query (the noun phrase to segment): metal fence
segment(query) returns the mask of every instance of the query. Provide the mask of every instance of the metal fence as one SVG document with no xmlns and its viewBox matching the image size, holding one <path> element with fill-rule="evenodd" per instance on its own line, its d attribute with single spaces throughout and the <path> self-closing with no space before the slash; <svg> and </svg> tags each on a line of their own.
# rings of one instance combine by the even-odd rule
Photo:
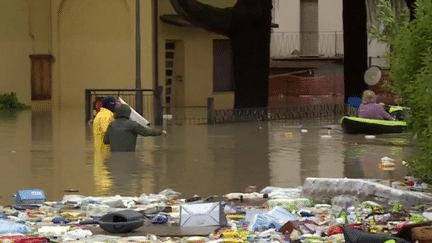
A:
<svg viewBox="0 0 432 243">
<path fill-rule="evenodd" d="M 147 89 L 85 89 L 85 110 L 86 117 L 85 115 L 86 122 L 93 119 L 97 112 L 97 103 L 101 101 L 105 97 L 110 96 L 119 97 L 122 99 L 130 106 L 135 110 L 137 106 L 136 101 L 136 95 L 138 94 L 142 95 L 142 106 L 143 110 L 142 115 L 152 124 L 161 123 L 157 121 L 162 119 L 157 117 L 158 110 L 161 110 L 160 101 L 160 96 L 155 90 Z"/>
<path fill-rule="evenodd" d="M 249 121 L 282 120 L 312 118 L 339 118 L 345 115 L 356 116 L 358 115 L 358 108 L 346 105 L 342 102 L 337 103 L 317 104 L 294 105 L 279 107 L 273 107 L 253 109 L 229 109 L 209 110 L 208 123 L 210 124 L 243 122 Z"/>
<path fill-rule="evenodd" d="M 322 32 L 275 32 L 271 34 L 271 41 L 270 52 L 271 58 L 291 58 L 307 54 L 308 55 L 315 55 L 325 57 L 330 57 L 343 56 L 344 52 L 343 37 L 343 31 L 328 32 L 324 31 Z M 306 52 L 308 53 L 301 53 Z"/>
<path fill-rule="evenodd" d="M 345 115 L 352 116 L 358 116 L 358 112 L 359 108 L 351 106 L 347 104 L 345 108 Z"/>
<path fill-rule="evenodd" d="M 207 106 L 180 106 L 162 107 L 161 102 L 161 93 L 162 89 L 158 88 L 156 91 L 147 89 L 138 90 L 134 89 L 113 90 L 103 89 L 88 89 L 85 91 L 86 101 L 86 122 L 94 118 L 96 111 L 97 102 L 101 100 L 103 97 L 110 96 L 120 97 L 133 108 L 136 108 L 135 98 L 137 93 L 141 94 L 143 98 L 143 105 L 144 109 L 143 116 L 153 124 L 160 125 L 164 124 L 169 125 L 192 125 L 215 124 L 242 122 L 278 120 L 301 119 L 306 118 L 341 117 L 345 115 L 357 116 L 359 109 L 342 103 L 312 104 L 284 106 L 263 108 L 243 109 L 214 109 L 214 98 L 208 98 Z"/>
<path fill-rule="evenodd" d="M 207 124 L 208 120 L 208 106 L 173 106 L 169 107 L 163 107 L 164 111 L 163 119 L 165 124 L 170 125 L 198 125 Z"/>
<path fill-rule="evenodd" d="M 307 118 L 330 117 L 342 117 L 345 113 L 344 104 L 323 104 L 321 105 L 309 105 L 295 106 L 271 108 L 251 109 L 239 109 L 219 110 L 215 110 L 214 123 L 228 123 L 239 122 L 254 121 L 277 120 L 300 119 Z"/>
</svg>

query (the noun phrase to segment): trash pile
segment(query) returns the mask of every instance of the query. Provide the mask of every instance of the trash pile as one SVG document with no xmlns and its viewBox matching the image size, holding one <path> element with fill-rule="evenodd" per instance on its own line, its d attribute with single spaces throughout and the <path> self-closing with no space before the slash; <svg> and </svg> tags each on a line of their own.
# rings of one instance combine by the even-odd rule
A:
<svg viewBox="0 0 432 243">
<path fill-rule="evenodd" d="M 266 187 L 259 192 L 254 191 L 255 187 L 249 187 L 246 193 L 228 193 L 221 199 L 214 197 L 202 198 L 197 195 L 191 198 L 181 199 L 181 193 L 168 189 L 156 194 L 143 194 L 138 197 L 88 197 L 80 195 L 65 195 L 62 201 L 54 202 L 46 201 L 42 190 L 19 190 L 15 196 L 16 204 L 6 207 L 0 207 L 0 242 L 124 242 L 189 243 L 220 242 L 233 243 L 254 242 L 258 243 L 273 242 L 304 242 L 309 243 L 352 242 L 428 242 L 432 241 L 432 194 L 426 192 L 429 186 L 413 178 L 406 178 L 405 182 L 387 182 L 375 180 L 336 178 L 307 178 L 302 187 L 294 188 Z M 165 227 L 166 235 L 152 234 L 150 228 Z M 139 232 L 144 229 L 148 229 L 143 236 L 131 236 L 131 232 Z M 175 229 L 188 230 L 189 234 L 178 234 L 170 232 Z"/>
</svg>

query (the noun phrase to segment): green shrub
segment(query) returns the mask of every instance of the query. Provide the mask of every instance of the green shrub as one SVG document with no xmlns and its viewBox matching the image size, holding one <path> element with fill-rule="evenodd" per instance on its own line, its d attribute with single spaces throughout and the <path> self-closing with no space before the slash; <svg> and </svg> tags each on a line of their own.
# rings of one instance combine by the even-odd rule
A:
<svg viewBox="0 0 432 243">
<path fill-rule="evenodd" d="M 409 130 L 412 132 L 415 143 L 419 146 L 420 152 L 413 161 L 409 162 L 409 166 L 414 175 L 430 182 L 432 181 L 432 14 L 432 1 L 428 0 L 417 0 L 416 19 L 412 21 L 406 26 L 399 28 L 393 45 L 393 49 L 390 55 L 390 77 L 392 81 L 393 90 L 396 94 L 401 96 L 409 107 L 411 108 L 410 115 L 407 120 Z"/>
<path fill-rule="evenodd" d="M 17 97 L 16 94 L 16 93 L 11 92 L 13 93 L 7 94 L 9 93 L 4 94 L 0 94 L 0 110 L 22 110 L 30 108 L 30 106 L 24 104 L 19 102 Z"/>
<path fill-rule="evenodd" d="M 396 35 L 398 30 L 402 26 L 406 26 L 409 21 L 409 11 L 406 5 L 405 1 L 397 0 L 375 0 L 375 5 L 371 6 L 374 8 L 370 14 L 376 17 L 376 23 L 370 27 L 369 32 L 372 39 L 375 39 L 379 42 L 387 44 L 390 50 L 392 50 L 392 46 Z"/>
</svg>

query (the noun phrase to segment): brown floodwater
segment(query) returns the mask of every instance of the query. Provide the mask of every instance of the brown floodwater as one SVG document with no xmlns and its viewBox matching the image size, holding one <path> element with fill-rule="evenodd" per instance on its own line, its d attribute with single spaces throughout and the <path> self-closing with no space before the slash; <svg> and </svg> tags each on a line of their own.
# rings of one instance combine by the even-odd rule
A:
<svg viewBox="0 0 432 243">
<path fill-rule="evenodd" d="M 37 188 L 43 189 L 48 200 L 61 200 L 66 189 L 77 189 L 81 195 L 113 195 L 138 196 L 143 193 L 156 193 L 168 188 L 181 192 L 185 198 L 197 194 L 201 196 L 222 195 L 231 192 L 240 192 L 250 185 L 255 185 L 259 190 L 266 186 L 293 187 L 301 186 L 306 177 L 330 177 L 402 179 L 407 172 L 401 162 L 412 158 L 415 148 L 409 145 L 408 136 L 403 134 L 378 136 L 372 140 L 366 139 L 364 135 L 345 135 L 338 123 L 338 119 L 317 119 L 259 122 L 213 125 L 168 125 L 157 128 L 167 130 L 168 137 L 142 137 L 138 139 L 136 152 L 103 154 L 93 151 L 92 128 L 85 124 L 83 108 L 63 108 L 43 111 L 0 112 L 0 204 L 4 205 L 13 203 L 12 195 L 18 190 Z M 396 159 L 397 167 L 393 172 L 380 171 L 378 165 L 384 155 Z M 327 125 L 335 125 L 328 136 Z M 308 130 L 302 133 L 300 128 Z"/>
</svg>

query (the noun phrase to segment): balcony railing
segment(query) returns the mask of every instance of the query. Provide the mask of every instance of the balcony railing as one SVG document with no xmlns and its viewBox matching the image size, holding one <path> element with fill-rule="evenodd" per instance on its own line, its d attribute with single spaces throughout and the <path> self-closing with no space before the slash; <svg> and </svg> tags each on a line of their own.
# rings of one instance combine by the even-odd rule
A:
<svg viewBox="0 0 432 243">
<path fill-rule="evenodd" d="M 295 58 L 301 56 L 335 57 L 343 56 L 343 31 L 328 32 L 324 31 L 322 32 L 274 32 L 271 36 L 271 58 L 277 59 L 288 58 Z"/>
</svg>

